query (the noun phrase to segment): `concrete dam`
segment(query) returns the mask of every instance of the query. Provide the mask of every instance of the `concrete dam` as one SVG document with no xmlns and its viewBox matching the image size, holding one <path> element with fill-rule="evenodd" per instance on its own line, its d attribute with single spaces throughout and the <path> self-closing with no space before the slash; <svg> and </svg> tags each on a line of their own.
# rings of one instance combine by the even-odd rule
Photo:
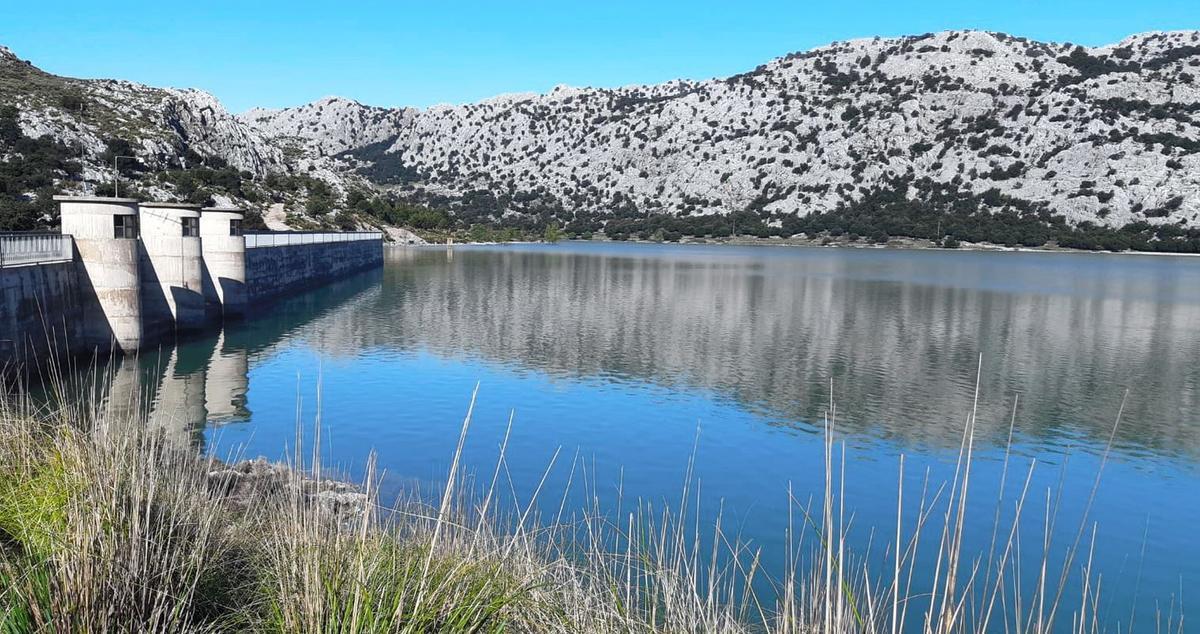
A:
<svg viewBox="0 0 1200 634">
<path fill-rule="evenodd" d="M 116 198 L 58 196 L 62 233 L 0 233 L 0 369 L 26 365 L 51 356 L 117 352 L 130 353 L 186 333 L 198 332 L 256 310 L 280 296 L 309 289 L 338 278 L 383 264 L 381 232 L 243 232 L 241 209 Z"/>
</svg>

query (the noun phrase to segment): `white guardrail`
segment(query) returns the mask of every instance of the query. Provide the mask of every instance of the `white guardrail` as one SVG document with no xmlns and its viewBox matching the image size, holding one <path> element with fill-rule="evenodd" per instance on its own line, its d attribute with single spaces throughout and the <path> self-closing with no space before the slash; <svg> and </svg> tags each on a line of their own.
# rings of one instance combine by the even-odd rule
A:
<svg viewBox="0 0 1200 634">
<path fill-rule="evenodd" d="M 357 232 L 290 232 L 244 233 L 246 249 L 255 248 L 310 244 L 372 240 L 382 240 L 383 232 L 371 231 L 361 231 Z"/>
<path fill-rule="evenodd" d="M 55 233 L 43 233 L 22 232 L 18 233 L 0 233 L 0 267 L 6 267 L 57 262 L 72 261 L 74 253 L 72 236 Z"/>
</svg>

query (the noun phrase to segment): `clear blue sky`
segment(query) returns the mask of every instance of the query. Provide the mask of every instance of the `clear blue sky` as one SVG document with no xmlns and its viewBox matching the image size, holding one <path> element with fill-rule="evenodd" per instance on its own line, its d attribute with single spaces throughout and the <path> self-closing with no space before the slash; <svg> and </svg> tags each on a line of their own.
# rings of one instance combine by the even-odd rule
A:
<svg viewBox="0 0 1200 634">
<path fill-rule="evenodd" d="M 947 29 L 979 28 L 1035 38 L 1091 45 L 1106 44 L 1139 31 L 1200 28 L 1200 0 L 1100 0 L 881 2 L 861 0 L 754 2 L 691 0 L 652 3 L 596 0 L 549 2 L 427 0 L 423 2 L 206 0 L 198 2 L 168 0 L 116 2 L 0 0 L 0 42 L 44 69 L 69 76 L 123 78 L 155 85 L 200 88 L 216 94 L 231 110 L 296 105 L 329 95 L 341 95 L 374 105 L 394 106 L 468 102 L 507 92 L 547 90 L 560 83 L 582 86 L 610 86 L 658 82 L 680 77 L 700 79 L 742 72 L 777 56 L 847 38 L 911 34 Z"/>
</svg>

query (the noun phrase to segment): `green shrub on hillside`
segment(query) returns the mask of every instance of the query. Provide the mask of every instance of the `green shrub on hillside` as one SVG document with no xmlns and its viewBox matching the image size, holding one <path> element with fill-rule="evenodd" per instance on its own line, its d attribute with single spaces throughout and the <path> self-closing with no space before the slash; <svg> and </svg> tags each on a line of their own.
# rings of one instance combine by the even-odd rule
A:
<svg viewBox="0 0 1200 634">
<path fill-rule="evenodd" d="M 18 110 L 12 105 L 0 106 L 0 231 L 22 231 L 52 228 L 57 225 L 57 207 L 51 199 L 57 190 L 56 183 L 61 180 L 78 178 L 80 166 L 67 146 L 48 137 L 30 138 L 20 130 Z"/>
</svg>

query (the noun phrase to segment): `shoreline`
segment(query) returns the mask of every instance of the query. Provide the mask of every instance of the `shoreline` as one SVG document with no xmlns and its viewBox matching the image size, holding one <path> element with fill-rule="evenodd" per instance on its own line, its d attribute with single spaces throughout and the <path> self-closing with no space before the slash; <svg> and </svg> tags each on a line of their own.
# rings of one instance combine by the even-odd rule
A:
<svg viewBox="0 0 1200 634">
<path fill-rule="evenodd" d="M 601 237 L 585 238 L 565 238 L 558 242 L 579 243 L 622 243 L 648 245 L 674 245 L 772 247 L 926 251 L 955 252 L 1028 253 L 1100 255 L 1197 257 L 1200 253 L 1127 250 L 1123 251 L 1093 250 L 1054 246 L 1030 247 L 1010 247 L 993 243 L 960 242 L 959 246 L 952 248 L 937 246 L 930 240 L 913 238 L 895 238 L 884 244 L 837 240 L 823 244 L 820 239 L 794 238 L 761 238 L 744 236 L 725 239 L 703 238 L 682 239 L 674 242 L 636 239 L 617 240 Z M 451 248 L 459 246 L 490 246 L 556 244 L 540 240 L 518 240 L 505 242 L 464 242 L 413 244 L 391 243 L 386 246 L 412 248 Z"/>
</svg>

